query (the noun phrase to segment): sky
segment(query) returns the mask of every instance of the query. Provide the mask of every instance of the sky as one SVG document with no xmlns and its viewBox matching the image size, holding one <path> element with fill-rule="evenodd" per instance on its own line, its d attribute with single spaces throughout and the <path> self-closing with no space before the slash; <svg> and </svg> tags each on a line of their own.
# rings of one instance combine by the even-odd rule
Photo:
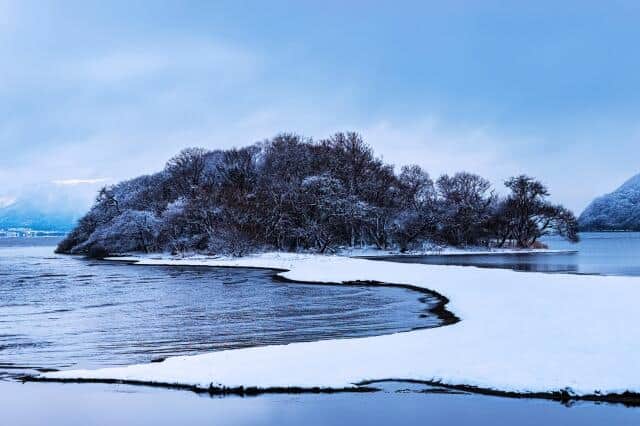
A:
<svg viewBox="0 0 640 426">
<path fill-rule="evenodd" d="M 579 213 L 593 197 L 609 192 L 640 171 L 640 55 L 636 54 L 640 31 L 640 2 L 540 1 L 326 1 L 318 2 L 282 1 L 61 1 L 0 0 L 0 208 L 25 197 L 62 203 L 68 208 L 86 209 L 100 186 L 161 169 L 169 158 L 185 147 L 225 148 L 247 145 L 285 131 L 320 139 L 338 131 L 357 130 L 384 160 L 398 166 L 416 162 L 434 176 L 464 170 L 484 175 L 499 188 L 507 177 L 525 172 L 547 183 L 553 198 Z"/>
</svg>

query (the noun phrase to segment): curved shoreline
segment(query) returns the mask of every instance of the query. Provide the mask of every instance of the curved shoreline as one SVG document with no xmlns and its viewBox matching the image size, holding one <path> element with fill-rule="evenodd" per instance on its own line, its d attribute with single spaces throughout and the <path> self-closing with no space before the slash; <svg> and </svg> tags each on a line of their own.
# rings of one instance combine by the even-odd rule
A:
<svg viewBox="0 0 640 426">
<path fill-rule="evenodd" d="M 309 388 L 291 387 L 279 387 L 263 388 L 238 386 L 240 387 L 218 387 L 210 386 L 206 388 L 190 385 L 131 380 L 79 378 L 75 379 L 53 378 L 40 376 L 24 375 L 16 379 L 25 382 L 73 383 L 116 384 L 152 387 L 179 390 L 185 390 L 200 394 L 208 394 L 212 396 L 225 396 L 229 395 L 242 396 L 254 396 L 266 394 L 329 394 L 349 392 L 378 392 L 380 389 L 368 386 L 368 385 L 392 380 L 385 379 L 367 383 L 357 383 L 354 387 L 340 388 L 331 388 L 313 387 Z M 264 267 L 222 266 L 187 266 L 191 268 L 208 268 L 253 269 L 271 271 L 271 278 L 275 281 L 293 285 L 298 284 L 321 286 L 341 286 L 379 287 L 402 288 L 430 296 L 438 301 L 425 311 L 436 315 L 443 323 L 437 326 L 416 327 L 408 330 L 393 333 L 408 333 L 414 331 L 442 327 L 456 323 L 460 321 L 454 314 L 446 309 L 449 299 L 435 291 L 411 285 L 388 283 L 372 281 L 326 282 L 292 280 L 280 275 L 290 270 Z M 114 258 L 104 260 L 110 262 L 121 262 L 136 266 L 136 262 Z M 40 371 L 41 373 L 58 372 L 61 370 L 54 369 L 50 371 Z M 156 363 L 164 362 L 166 358 L 150 361 Z M 138 265 L 147 266 L 166 267 L 166 265 Z M 411 380 L 394 380 L 400 382 L 411 382 Z M 421 382 L 427 384 L 431 383 Z"/>
<path fill-rule="evenodd" d="M 409 284 L 402 284 L 368 280 L 364 281 L 359 280 L 336 282 L 322 282 L 310 280 L 304 280 L 290 279 L 282 275 L 291 270 L 271 267 L 249 266 L 241 266 L 221 265 L 217 266 L 201 265 L 188 265 L 189 268 L 253 269 L 271 271 L 271 277 L 274 281 L 281 282 L 293 285 L 298 284 L 321 286 L 350 286 L 373 287 L 402 288 L 430 296 L 438 302 L 426 310 L 434 314 L 444 322 L 440 325 L 435 327 L 416 327 L 406 331 L 399 331 L 395 333 L 402 333 L 417 330 L 436 328 L 454 324 L 461 320 L 452 312 L 447 310 L 446 306 L 450 301 L 447 297 L 433 290 Z M 113 257 L 102 260 L 109 262 L 120 262 L 129 264 L 133 266 L 145 266 L 170 267 L 173 265 L 157 264 L 141 264 L 136 261 L 128 259 L 120 259 L 116 257 Z"/>
<path fill-rule="evenodd" d="M 65 372 L 41 375 L 27 380 L 69 382 L 90 382 L 140 384 L 149 384 L 167 387 L 178 387 L 192 390 L 196 388 L 200 391 L 218 394 L 232 393 L 238 394 L 250 389 L 252 393 L 313 392 L 324 391 L 357 391 L 360 386 L 365 386 L 384 381 L 409 381 L 428 384 L 480 394 L 524 398 L 540 398 L 554 400 L 563 402 L 577 400 L 611 402 L 623 403 L 629 405 L 640 405 L 640 394 L 632 390 L 604 392 L 577 392 L 566 387 L 556 387 L 547 391 L 535 390 L 518 390 L 506 389 L 495 386 L 483 386 L 474 382 L 474 380 L 464 381 L 455 380 L 451 378 L 432 376 L 430 380 L 425 380 L 407 375 L 400 375 L 392 374 L 384 376 L 380 373 L 377 377 L 366 380 L 354 380 L 350 382 L 350 386 L 301 386 L 297 384 L 290 386 L 275 385 L 271 386 L 248 386 L 242 385 L 232 386 L 212 381 L 206 386 L 186 382 L 201 380 L 185 377 L 182 384 L 179 379 L 173 381 L 151 380 L 140 380 L 125 376 L 135 377 L 138 370 L 138 376 L 152 375 L 155 373 L 144 366 L 133 366 L 133 369 L 105 369 L 81 372 Z M 262 262 L 251 262 L 246 259 L 232 261 L 228 260 L 212 259 L 205 260 L 203 265 L 203 259 L 187 261 L 147 260 L 139 261 L 144 265 L 153 264 L 165 266 L 174 265 L 178 266 L 255 267 L 277 270 L 275 276 L 282 280 L 327 285 L 341 285 L 341 283 L 332 283 L 323 278 L 322 283 L 302 279 L 291 269 L 274 266 L 274 259 L 280 255 L 263 256 Z M 378 285 L 399 286 L 438 296 L 441 301 L 438 308 L 451 315 L 449 324 L 456 324 L 459 318 L 444 307 L 450 300 L 437 291 L 424 287 L 425 284 L 409 284 L 403 279 L 397 284 L 387 281 L 355 279 L 342 281 L 342 284 L 363 285 Z M 243 358 L 247 358 L 247 352 L 233 350 L 204 355 L 218 355 L 211 357 L 210 363 L 202 363 L 202 356 L 184 357 L 174 362 L 181 366 L 188 366 L 191 361 L 195 361 L 199 365 L 212 365 L 218 367 L 219 361 L 223 361 L 222 366 L 222 372 L 241 377 L 242 375 L 233 362 L 229 359 L 229 355 L 244 355 Z M 257 359 L 277 347 L 277 352 L 292 356 L 296 363 L 302 362 L 296 351 L 292 350 L 295 345 L 298 350 L 302 344 L 305 349 L 319 342 L 287 345 L 276 347 L 260 347 L 258 351 L 253 351 L 248 358 L 252 358 L 254 353 L 258 353 Z M 421 335 L 425 334 L 414 331 L 367 338 L 345 339 L 350 342 L 360 343 L 366 341 L 370 347 L 373 341 L 386 337 L 392 337 L 404 334 L 403 341 L 407 340 L 407 335 Z M 155 371 L 159 376 L 166 375 L 166 370 L 174 368 L 166 364 L 164 371 L 163 369 Z M 429 332 L 451 327 L 440 327 L 425 330 Z M 289 256 L 284 260 L 297 262 L 294 256 Z M 422 265 L 422 269 L 442 269 L 442 267 L 436 268 Z M 321 260 L 312 256 L 311 263 Z M 451 271 L 455 271 L 457 267 L 446 267 Z M 281 365 L 274 364 L 275 368 L 283 369 Z M 226 362 L 229 371 L 224 371 Z M 264 266 L 259 263 L 267 263 L 271 265 Z M 332 343 L 337 341 L 329 340 L 324 342 Z M 94 377 L 102 374 L 106 377 Z M 454 275 L 461 275 L 459 270 Z M 345 378 L 351 374 L 344 373 Z M 129 259 L 134 262 L 140 259 Z M 398 266 L 388 267 L 398 269 Z M 351 351 L 353 345 L 348 345 Z M 376 372 L 376 367 L 370 369 Z M 192 374 L 188 377 L 198 377 Z M 108 377 L 110 373 L 115 377 Z M 504 367 L 513 367 L 508 364 Z M 324 379 L 319 378 L 319 383 Z M 415 268 L 402 268 L 406 269 L 417 269 Z M 365 350 L 364 353 L 372 353 Z M 215 373 L 210 377 L 216 377 Z M 379 346 L 373 345 L 374 349 Z M 389 379 L 393 377 L 399 379 Z M 358 375 L 354 373 L 350 375 Z"/>
<path fill-rule="evenodd" d="M 387 382 L 421 384 L 480 395 L 519 399 L 539 399 L 553 401 L 565 404 L 576 402 L 587 402 L 617 404 L 621 404 L 628 407 L 640 407 L 640 393 L 630 392 L 602 394 L 575 395 L 567 390 L 544 392 L 521 393 L 467 385 L 453 385 L 440 382 L 410 379 L 380 379 L 355 383 L 353 387 L 337 388 L 309 387 L 269 387 L 265 388 L 240 386 L 236 387 L 212 386 L 206 387 L 184 384 L 121 379 L 65 378 L 56 378 L 36 376 L 23 376 L 15 379 L 24 383 L 29 382 L 79 384 L 112 384 L 149 387 L 172 390 L 179 390 L 212 396 L 257 396 L 271 394 L 326 394 L 349 393 L 369 393 L 382 391 L 370 385 Z"/>
</svg>

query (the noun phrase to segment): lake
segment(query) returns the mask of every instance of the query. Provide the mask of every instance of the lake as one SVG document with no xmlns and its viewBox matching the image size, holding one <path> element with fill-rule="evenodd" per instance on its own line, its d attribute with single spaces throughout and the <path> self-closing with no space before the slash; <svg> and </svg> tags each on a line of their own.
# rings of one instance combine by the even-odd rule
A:
<svg viewBox="0 0 640 426">
<path fill-rule="evenodd" d="M 94 367 L 146 362 L 167 356 L 258 345 L 322 339 L 367 336 L 441 325 L 441 320 L 428 312 L 435 300 L 423 294 L 400 288 L 313 285 L 275 281 L 271 270 L 148 267 L 88 260 L 52 254 L 54 239 L 0 240 L 0 406 L 3 423 L 21 425 L 51 425 L 128 424 L 153 425 L 200 424 L 242 425 L 445 424 L 449 425 L 636 424 L 640 421 L 640 409 L 608 404 L 579 403 L 568 406 L 555 402 L 446 392 L 442 389 L 408 383 L 384 383 L 382 392 L 370 394 L 294 395 L 264 395 L 256 397 L 211 397 L 180 391 L 120 385 L 33 383 L 22 384 L 11 379 L 16 375 L 44 368 Z M 400 258 L 395 260 L 507 268 L 530 271 L 640 275 L 637 261 L 640 250 L 640 234 L 586 234 L 576 247 L 554 239 L 547 240 L 552 249 L 578 248 L 579 254 L 460 256 L 437 256 L 420 259 Z"/>
<path fill-rule="evenodd" d="M 92 368 L 147 362 L 169 356 L 194 354 L 224 349 L 325 339 L 370 336 L 441 325 L 441 320 L 427 311 L 438 301 L 431 296 L 400 288 L 361 286 L 332 286 L 281 282 L 273 279 L 274 271 L 258 269 L 132 266 L 124 263 L 87 260 L 83 258 L 53 254 L 52 240 L 36 239 L 31 241 L 5 240 L 0 243 L 0 375 L 30 369 Z"/>
<path fill-rule="evenodd" d="M 565 253 L 538 253 L 510 254 L 462 255 L 397 256 L 390 258 L 378 258 L 377 260 L 391 260 L 396 262 L 485 267 L 492 268 L 504 268 L 528 272 L 570 273 L 612 275 L 640 276 L 640 233 L 632 232 L 626 233 L 618 232 L 616 233 L 582 233 L 580 243 L 573 244 L 556 237 L 547 237 L 543 241 L 550 249 L 561 250 L 577 250 L 577 252 Z"/>
<path fill-rule="evenodd" d="M 272 426 L 368 425 L 372 426 L 417 425 L 475 426 L 487 425 L 502 426 L 578 425 L 582 426 L 619 425 L 636 425 L 640 420 L 640 410 L 619 405 L 580 403 L 569 406 L 549 401 L 492 397 L 467 394 L 443 394 L 432 388 L 404 383 L 386 383 L 383 392 L 362 394 L 352 393 L 325 395 L 263 395 L 256 397 L 212 397 L 197 395 L 190 392 L 117 385 L 34 383 L 19 384 L 0 381 L 0 403 L 2 424 L 25 426 L 53 425 L 76 426 L 99 425 L 142 425 L 165 426 L 197 425 L 238 426 L 251 425 Z"/>
</svg>

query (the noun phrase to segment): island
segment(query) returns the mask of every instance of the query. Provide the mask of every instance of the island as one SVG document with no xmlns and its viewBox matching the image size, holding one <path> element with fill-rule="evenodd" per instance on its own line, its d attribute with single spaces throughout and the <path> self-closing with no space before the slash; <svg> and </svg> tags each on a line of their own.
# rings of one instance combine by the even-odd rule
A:
<svg viewBox="0 0 640 426">
<path fill-rule="evenodd" d="M 505 181 L 507 196 L 498 196 L 487 179 L 468 172 L 441 176 L 434 182 L 426 171 L 416 165 L 403 166 L 399 171 L 377 157 L 359 134 L 349 131 L 318 141 L 293 134 L 281 134 L 269 140 L 238 149 L 209 151 L 198 148 L 186 149 L 170 160 L 163 171 L 101 188 L 94 205 L 58 247 L 58 253 L 85 254 L 95 257 L 134 252 L 240 256 L 267 251 L 334 253 L 344 249 L 367 248 L 404 252 L 429 249 L 434 246 L 543 248 L 539 237 L 552 233 L 577 242 L 578 223 L 572 211 L 548 201 L 549 191 L 540 181 L 524 175 L 512 177 Z"/>
</svg>

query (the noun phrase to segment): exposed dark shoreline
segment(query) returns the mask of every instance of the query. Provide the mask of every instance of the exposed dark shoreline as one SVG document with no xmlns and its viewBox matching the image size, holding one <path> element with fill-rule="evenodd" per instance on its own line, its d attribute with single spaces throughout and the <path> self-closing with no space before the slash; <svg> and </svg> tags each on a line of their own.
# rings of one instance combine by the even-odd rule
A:
<svg viewBox="0 0 640 426">
<path fill-rule="evenodd" d="M 77 383 L 76 384 L 88 383 L 99 384 L 116 384 L 142 386 L 178 390 L 184 390 L 193 392 L 199 394 L 207 394 L 211 396 L 256 396 L 266 394 L 330 394 L 350 392 L 377 392 L 379 389 L 371 387 L 358 385 L 354 387 L 346 388 L 331 388 L 313 387 L 309 388 L 295 387 L 272 387 L 266 388 L 238 386 L 240 387 L 209 386 L 205 388 L 193 385 L 163 383 L 134 380 L 78 378 L 74 379 L 58 378 L 50 378 L 35 376 L 23 376 L 16 379 L 23 382 Z"/>
<path fill-rule="evenodd" d="M 215 396 L 237 396 L 246 397 L 273 394 L 327 394 L 350 393 L 367 393 L 378 392 L 382 390 L 371 385 L 388 382 L 422 384 L 452 390 L 486 396 L 491 396 L 518 399 L 538 399 L 558 402 L 565 405 L 569 405 L 576 402 L 585 402 L 615 404 L 621 404 L 627 407 L 640 407 L 640 393 L 628 392 L 621 393 L 603 394 L 573 395 L 569 390 L 542 392 L 522 392 L 504 391 L 467 385 L 457 385 L 447 384 L 437 381 L 427 381 L 411 379 L 380 379 L 356 383 L 354 387 L 343 388 L 303 387 L 233 387 L 216 386 L 202 387 L 194 385 L 177 384 L 134 380 L 79 378 L 74 379 L 64 378 L 50 378 L 35 376 L 23 376 L 16 379 L 22 382 L 62 383 L 71 384 L 112 384 L 140 386 L 173 390 L 182 390 L 204 395 Z"/>
<path fill-rule="evenodd" d="M 640 393 L 632 392 L 601 394 L 576 395 L 571 393 L 569 389 L 565 389 L 560 391 L 538 392 L 524 392 L 504 391 L 468 385 L 457 385 L 447 384 L 437 381 L 426 381 L 410 379 L 384 379 L 358 383 L 358 385 L 366 386 L 377 383 L 390 382 L 401 382 L 421 384 L 440 387 L 453 390 L 488 396 L 493 396 L 520 399 L 541 399 L 559 402 L 565 404 L 569 404 L 582 401 L 586 402 L 622 404 L 628 407 L 640 407 Z"/>
</svg>

